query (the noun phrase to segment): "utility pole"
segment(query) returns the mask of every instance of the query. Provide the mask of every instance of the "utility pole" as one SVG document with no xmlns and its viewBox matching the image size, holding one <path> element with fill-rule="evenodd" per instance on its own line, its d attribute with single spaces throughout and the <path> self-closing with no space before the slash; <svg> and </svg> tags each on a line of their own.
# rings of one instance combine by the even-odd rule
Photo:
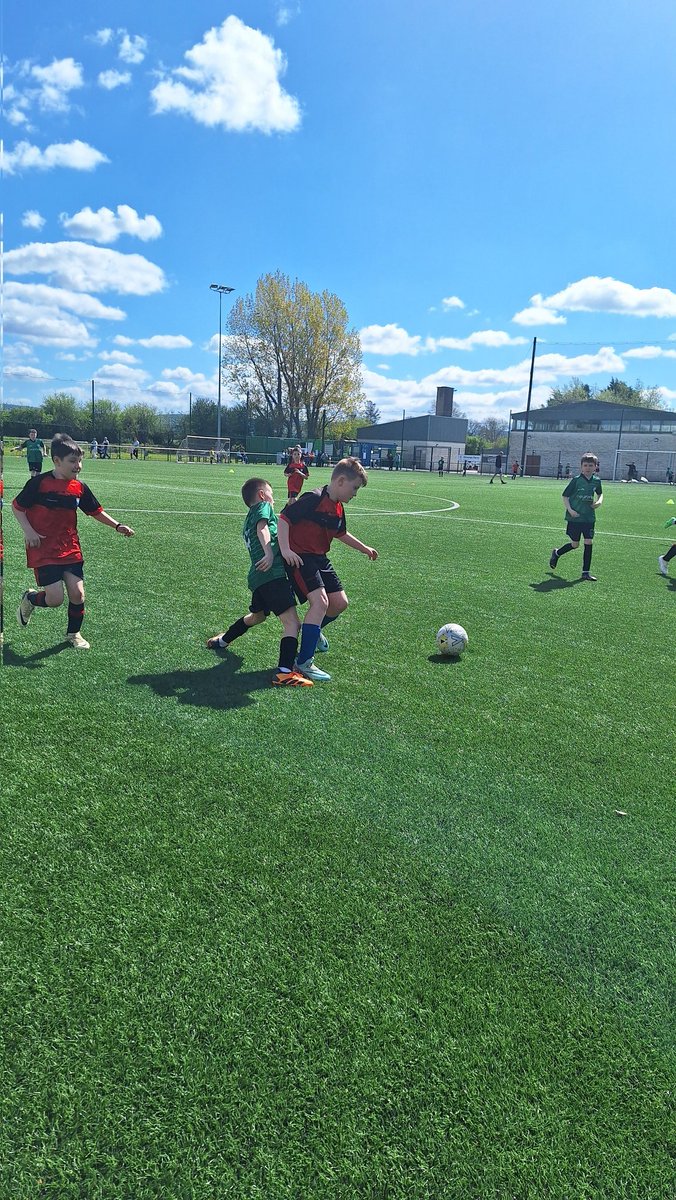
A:
<svg viewBox="0 0 676 1200">
<path fill-rule="evenodd" d="M 222 298 L 223 294 L 229 294 L 235 290 L 231 287 L 212 283 L 210 286 L 210 290 L 217 292 L 219 296 L 219 329 L 218 352 L 218 389 L 217 412 L 217 443 L 220 443 L 221 437 L 221 380 L 222 374 L 221 355 L 222 333 Z"/>
<path fill-rule="evenodd" d="M 521 472 L 522 478 L 525 474 L 525 466 L 528 426 L 529 417 L 531 402 L 537 338 L 533 337 L 533 343 L 529 382 L 526 412 L 525 423 L 522 445 L 521 458 Z"/>
</svg>

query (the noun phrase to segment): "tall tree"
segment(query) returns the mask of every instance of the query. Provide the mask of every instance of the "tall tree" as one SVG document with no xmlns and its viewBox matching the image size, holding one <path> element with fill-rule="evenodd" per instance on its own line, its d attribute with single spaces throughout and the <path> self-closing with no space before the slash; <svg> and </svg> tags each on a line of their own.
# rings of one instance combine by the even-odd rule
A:
<svg viewBox="0 0 676 1200">
<path fill-rule="evenodd" d="M 53 426 L 57 432 L 67 432 L 72 436 L 78 436 L 81 416 L 75 397 L 69 393 L 63 392 L 56 392 L 44 396 L 42 406 L 42 416 L 45 423 L 49 426 Z"/>
<path fill-rule="evenodd" d="M 615 377 L 611 377 L 609 384 L 603 389 L 596 388 L 584 383 L 578 377 L 573 377 L 568 384 L 553 389 L 547 402 L 548 406 L 585 402 L 592 400 L 620 404 L 630 407 L 655 408 L 666 408 L 665 402 L 658 387 L 647 387 L 638 379 L 633 386 Z"/>
<path fill-rule="evenodd" d="M 316 438 L 325 414 L 327 421 L 356 412 L 363 401 L 360 376 L 361 350 L 357 331 L 348 327 L 347 311 L 339 298 L 330 292 L 314 293 L 302 282 L 277 272 L 259 278 L 255 294 L 249 294 L 235 303 L 229 314 L 223 361 L 224 374 L 243 397 L 247 395 L 252 415 L 266 415 L 270 432 L 283 436 Z"/>
</svg>

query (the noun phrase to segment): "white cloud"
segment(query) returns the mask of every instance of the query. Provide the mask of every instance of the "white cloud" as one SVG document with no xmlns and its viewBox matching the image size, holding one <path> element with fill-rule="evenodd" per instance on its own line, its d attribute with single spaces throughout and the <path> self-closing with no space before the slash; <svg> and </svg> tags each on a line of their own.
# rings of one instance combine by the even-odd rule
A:
<svg viewBox="0 0 676 1200">
<path fill-rule="evenodd" d="M 112 339 L 114 344 L 124 346 L 130 346 L 135 344 L 135 340 L 129 336 L 123 335 L 117 335 Z"/>
<path fill-rule="evenodd" d="M 515 314 L 512 318 L 513 323 L 525 326 L 548 325 L 558 325 L 566 323 L 566 318 L 544 306 L 542 295 L 536 295 L 531 298 L 531 305 Z"/>
<path fill-rule="evenodd" d="M 5 285 L 5 296 L 48 308 L 69 310 L 83 317 L 96 319 L 123 320 L 126 315 L 123 310 L 105 305 L 95 297 L 82 292 L 73 291 L 44 284 L 29 284 L 21 282 L 7 281 Z"/>
<path fill-rule="evenodd" d="M 148 378 L 148 374 L 144 369 L 134 368 L 122 363 L 116 363 L 98 368 L 93 377 L 111 388 L 126 388 L 130 386 L 141 387 Z"/>
<path fill-rule="evenodd" d="M 473 416 L 488 415 L 488 409 L 497 404 L 504 405 L 504 411 L 525 406 L 530 368 L 530 357 L 501 370 L 486 368 L 471 370 L 453 365 L 444 367 L 419 380 L 388 378 L 362 367 L 363 384 L 367 398 L 377 404 L 385 419 L 399 415 L 404 407 L 408 415 L 428 411 L 435 397 L 437 386 L 452 386 L 456 388 L 458 403 Z M 536 360 L 534 400 L 545 404 L 552 383 L 559 379 L 577 375 L 618 374 L 624 371 L 625 364 L 611 347 L 602 347 L 597 353 L 568 357 L 558 354 L 541 355 Z"/>
<path fill-rule="evenodd" d="M 531 306 L 516 314 L 511 320 L 521 325 L 558 324 L 565 323 L 565 318 L 557 314 L 561 312 L 594 312 L 641 317 L 676 317 L 676 293 L 664 288 L 655 287 L 642 289 L 610 277 L 589 276 L 570 284 L 564 289 L 547 297 L 537 294 L 531 298 Z"/>
<path fill-rule="evenodd" d="M 282 27 L 286 25 L 293 19 L 298 16 L 301 10 L 300 3 L 290 0 L 286 2 L 279 3 L 277 8 L 276 19 L 278 26 Z"/>
<path fill-rule="evenodd" d="M 5 366 L 4 371 L 5 375 L 14 378 L 22 378 L 34 381 L 43 381 L 50 378 L 47 373 L 39 369 L 26 366 Z"/>
<path fill-rule="evenodd" d="M 363 351 L 368 353 L 396 355 L 401 354 L 416 356 L 424 352 L 432 353 L 442 349 L 462 350 L 471 351 L 477 346 L 493 348 L 525 344 L 527 339 L 520 337 L 513 337 L 504 331 L 490 330 L 481 330 L 462 338 L 445 337 L 437 338 L 428 337 L 423 341 L 420 335 L 411 335 L 396 324 L 384 325 L 374 325 L 366 327 L 359 332 Z"/>
<path fill-rule="evenodd" d="M 563 311 L 600 312 L 641 317 L 676 317 L 676 293 L 664 288 L 654 287 L 641 289 L 609 277 L 590 276 L 569 285 L 561 291 L 543 300 L 545 307 Z"/>
<path fill-rule="evenodd" d="M 676 358 L 676 350 L 664 349 L 658 346 L 649 345 L 623 351 L 623 357 L 629 358 L 644 359 L 669 358 L 673 359 Z"/>
<path fill-rule="evenodd" d="M 437 339 L 427 339 L 426 347 L 432 350 L 441 349 L 471 350 L 476 346 L 481 346 L 493 348 L 526 344 L 527 339 L 519 336 L 513 337 L 504 331 L 488 330 L 483 330 L 471 334 L 465 338 L 442 337 Z"/>
<path fill-rule="evenodd" d="M 120 86 L 126 85 L 130 83 L 132 77 L 130 72 L 126 71 L 125 72 L 113 69 L 109 69 L 99 73 L 97 80 L 99 86 L 107 90 L 112 90 Z"/>
<path fill-rule="evenodd" d="M 464 302 L 457 296 L 451 296 L 442 298 L 442 308 L 447 311 L 454 309 L 463 309 L 465 306 Z"/>
<path fill-rule="evenodd" d="M 5 305 L 5 332 L 24 339 L 29 342 L 60 347 L 85 346 L 97 345 L 84 322 L 69 313 L 47 306 L 41 306 L 18 299 L 6 298 Z"/>
<path fill-rule="evenodd" d="M 54 143 L 43 150 L 26 141 L 19 142 L 12 151 L 7 152 L 4 159 L 4 169 L 7 174 L 33 169 L 42 170 L 50 170 L 60 166 L 78 170 L 92 170 L 98 165 L 109 161 L 105 155 L 86 143 L 76 139 L 69 143 Z"/>
<path fill-rule="evenodd" d="M 138 254 L 123 254 L 117 251 L 80 242 L 57 242 L 53 243 L 34 243 L 8 252 L 5 256 L 5 271 L 11 275 L 41 274 L 50 276 L 56 284 L 76 291 L 111 292 L 127 295 L 149 295 L 163 290 L 167 282 L 161 268 Z"/>
<path fill-rule="evenodd" d="M 125 30 L 120 30 L 121 38 L 118 54 L 119 58 L 130 65 L 137 65 L 144 61 L 147 48 L 147 39 L 138 35 L 129 35 Z"/>
<path fill-rule="evenodd" d="M 93 40 L 102 46 L 109 44 L 113 37 L 113 30 L 110 28 L 102 28 L 93 35 Z"/>
<path fill-rule="evenodd" d="M 227 130 L 240 131 L 256 129 L 266 133 L 293 131 L 299 126 L 301 117 L 298 101 L 283 90 L 280 84 L 286 65 L 282 52 L 274 47 L 273 41 L 261 32 L 246 25 L 232 14 L 219 27 L 208 30 L 202 41 L 185 53 L 189 65 L 178 68 L 158 83 L 151 93 L 155 113 L 180 112 L 207 126 L 219 126 Z"/>
<path fill-rule="evenodd" d="M 179 382 L 186 388 L 189 386 L 193 388 L 209 386 L 213 386 L 213 380 L 209 380 L 201 373 L 196 373 L 192 369 L 185 367 L 178 367 L 171 369 L 166 369 L 162 370 L 161 375 L 163 380 L 170 380 Z"/>
<path fill-rule="evenodd" d="M 163 231 L 160 221 L 154 215 L 139 216 L 136 210 L 127 205 L 118 205 L 115 213 L 107 207 L 102 207 L 95 212 L 89 207 L 84 208 L 70 217 L 65 213 L 60 215 L 60 221 L 64 229 L 75 238 L 86 238 L 100 243 L 109 244 L 116 241 L 123 234 L 136 237 L 143 241 L 152 240 L 161 236 Z"/>
<path fill-rule="evenodd" d="M 673 390 L 666 387 L 660 387 L 659 390 L 663 399 L 672 401 L 676 399 L 676 390 Z"/>
<path fill-rule="evenodd" d="M 30 76 L 38 83 L 37 102 L 42 110 L 64 112 L 69 109 L 69 92 L 83 87 L 82 67 L 71 57 L 54 61 L 47 67 L 32 66 Z"/>
<path fill-rule="evenodd" d="M 411 335 L 396 324 L 372 325 L 361 329 L 359 334 L 363 352 L 384 355 L 395 355 L 399 354 L 414 355 L 421 353 L 423 349 L 421 336 L 417 335 Z"/>
<path fill-rule="evenodd" d="M 192 343 L 190 339 L 183 335 L 154 335 L 148 338 L 139 338 L 137 343 L 146 348 L 167 350 L 174 349 L 186 349 L 191 347 Z"/>
<path fill-rule="evenodd" d="M 105 362 L 122 363 L 128 365 L 138 364 L 140 360 L 133 355 L 122 351 L 101 351 L 99 357 Z"/>
<path fill-rule="evenodd" d="M 30 229 L 41 230 L 44 226 L 46 222 L 39 212 L 35 210 L 26 210 L 23 214 L 21 222 L 22 226 Z"/>
<path fill-rule="evenodd" d="M 21 106 L 17 104 L 8 109 L 5 115 L 8 122 L 15 126 L 26 125 L 26 132 L 29 128 L 27 115 Z"/>
</svg>

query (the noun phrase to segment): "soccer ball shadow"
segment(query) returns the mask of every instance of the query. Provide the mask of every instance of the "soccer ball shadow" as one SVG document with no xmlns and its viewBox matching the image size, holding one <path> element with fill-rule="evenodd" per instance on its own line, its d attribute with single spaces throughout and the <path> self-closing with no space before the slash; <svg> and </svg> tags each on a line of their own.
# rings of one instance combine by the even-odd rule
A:
<svg viewBox="0 0 676 1200">
<path fill-rule="evenodd" d="M 222 659 L 202 669 L 192 670 L 176 670 L 163 673 L 137 675 L 128 677 L 127 683 L 149 687 L 157 696 L 176 700 L 179 704 L 217 709 L 231 709 L 245 707 L 255 703 L 252 693 L 270 686 L 272 673 L 271 669 L 238 673 L 244 659 L 229 651 Z"/>
<path fill-rule="evenodd" d="M 437 653 L 428 655 L 427 661 L 432 664 L 457 665 L 462 661 L 462 655 L 452 655 Z"/>
</svg>

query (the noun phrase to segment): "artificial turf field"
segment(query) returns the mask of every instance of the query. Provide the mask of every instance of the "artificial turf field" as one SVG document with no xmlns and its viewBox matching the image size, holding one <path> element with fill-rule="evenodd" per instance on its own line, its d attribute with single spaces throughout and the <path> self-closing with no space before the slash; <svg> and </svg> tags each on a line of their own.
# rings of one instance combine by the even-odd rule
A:
<svg viewBox="0 0 676 1200">
<path fill-rule="evenodd" d="M 673 540 L 663 528 L 673 487 L 606 484 L 592 564 L 597 584 L 578 583 L 582 549 L 548 571 L 550 548 L 564 541 L 560 482 L 527 479 L 489 487 L 486 479 L 375 471 L 347 510 L 349 531 L 380 551 L 377 563 L 336 543 L 331 554 L 352 603 L 329 631 L 331 684 L 281 692 L 269 686 L 281 628 L 273 617 L 219 658 L 203 642 L 244 612 L 248 603 L 240 485 L 255 469 L 87 460 L 82 474 L 108 512 L 137 530 L 131 541 L 81 516 L 90 652 L 64 647 L 65 610 L 38 612 L 25 632 L 13 620 L 20 593 L 29 585 L 20 530 L 5 504 L 5 650 L 1 681 L 3 718 L 2 1005 L 6 1051 L 0 1096 L 0 1198 L 6 1200 L 503 1200 L 672 1197 L 670 1104 L 673 1094 L 673 930 L 674 582 L 658 574 L 656 558 Z M 459 663 L 437 659 L 434 632 L 449 620 L 468 628 L 470 647 Z M 10 501 L 26 477 L 25 462 L 5 458 L 5 496 Z M 264 468 L 282 506 L 282 468 Z"/>
</svg>

